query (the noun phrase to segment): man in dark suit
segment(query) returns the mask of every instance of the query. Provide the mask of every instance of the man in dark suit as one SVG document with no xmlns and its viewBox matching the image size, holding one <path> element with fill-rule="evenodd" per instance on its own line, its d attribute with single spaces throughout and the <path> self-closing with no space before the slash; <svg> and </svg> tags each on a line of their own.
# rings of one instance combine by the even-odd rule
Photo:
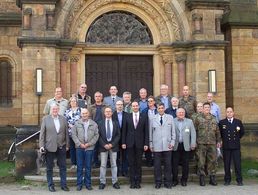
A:
<svg viewBox="0 0 258 195">
<path fill-rule="evenodd" d="M 115 122 L 116 120 L 119 125 L 120 130 L 120 134 L 122 135 L 122 133 L 126 127 L 126 119 L 128 114 L 124 111 L 123 110 L 123 102 L 120 100 L 116 102 L 116 111 L 113 113 L 112 118 Z M 121 148 L 120 149 L 118 152 L 117 164 L 118 168 L 118 175 L 121 174 L 124 176 L 127 176 L 128 174 L 128 160 L 126 148 L 125 150 Z M 122 136 L 120 137 L 119 146 L 123 145 L 122 144 Z"/>
<path fill-rule="evenodd" d="M 177 117 L 177 114 L 176 113 L 178 108 L 179 102 L 178 98 L 174 97 L 172 97 L 171 100 L 171 106 L 165 110 L 165 113 L 168 114 L 172 115 L 174 119 L 175 118 Z"/>
<path fill-rule="evenodd" d="M 58 104 L 53 104 L 50 106 L 51 114 L 43 117 L 40 131 L 40 135 L 39 142 L 40 152 L 42 153 L 46 151 L 46 159 L 47 175 L 47 179 L 49 191 L 54 192 L 55 190 L 53 179 L 53 170 L 54 158 L 57 158 L 60 173 L 61 185 L 61 189 L 65 191 L 69 191 L 66 181 L 66 152 L 69 148 L 69 142 L 68 127 L 67 122 L 65 117 L 58 114 L 59 110 Z"/>
<path fill-rule="evenodd" d="M 116 121 L 112 120 L 112 110 L 110 107 L 106 107 L 104 110 L 105 119 L 99 124 L 99 139 L 101 163 L 100 170 L 100 182 L 99 189 L 104 189 L 106 185 L 106 169 L 108 157 L 109 155 L 110 160 L 112 176 L 112 180 L 113 188 L 118 189 L 120 188 L 117 177 L 117 166 L 116 162 L 117 158 L 117 153 L 119 150 L 120 131 L 118 123 Z"/>
<path fill-rule="evenodd" d="M 242 186 L 243 184 L 242 180 L 241 167 L 241 159 L 240 144 L 240 140 L 244 134 L 244 128 L 242 123 L 241 120 L 234 118 L 234 111 L 232 107 L 228 107 L 226 110 L 226 118 L 220 121 L 219 123 L 219 127 L 221 134 L 222 140 L 224 167 L 225 174 L 224 181 L 226 186 L 230 185 L 231 179 L 231 174 L 230 170 L 231 160 L 233 159 L 235 170 L 237 184 L 238 186 Z"/>
<path fill-rule="evenodd" d="M 122 98 L 117 96 L 118 91 L 116 86 L 111 86 L 109 90 L 110 96 L 104 97 L 104 104 L 109 105 L 112 109 L 112 111 L 115 111 L 115 104 L 118 100 L 122 100 Z"/>
<path fill-rule="evenodd" d="M 126 127 L 125 132 L 122 133 L 122 148 L 126 150 L 127 148 L 130 171 L 130 184 L 131 182 L 130 188 L 137 188 L 137 189 L 141 188 L 140 184 L 141 180 L 141 171 L 142 155 L 144 150 L 145 152 L 148 148 L 149 142 L 149 135 L 148 118 L 147 114 L 141 113 L 140 115 L 139 109 L 139 105 L 137 101 L 133 101 L 135 102 L 132 102 L 132 113 L 128 115 L 127 119 L 126 120 Z"/>
</svg>

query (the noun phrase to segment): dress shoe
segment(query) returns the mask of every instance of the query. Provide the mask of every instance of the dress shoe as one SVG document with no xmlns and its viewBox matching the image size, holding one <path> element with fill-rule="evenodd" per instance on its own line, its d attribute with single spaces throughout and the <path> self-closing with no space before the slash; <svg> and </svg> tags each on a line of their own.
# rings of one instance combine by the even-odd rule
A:
<svg viewBox="0 0 258 195">
<path fill-rule="evenodd" d="M 64 186 L 60 188 L 64 191 L 70 191 L 68 187 L 66 186 Z"/>
<path fill-rule="evenodd" d="M 155 187 L 156 189 L 160 189 L 161 188 L 161 184 L 156 184 Z"/>
<path fill-rule="evenodd" d="M 216 180 L 215 175 L 211 175 L 210 178 L 209 184 L 215 186 L 217 186 L 217 184 Z"/>
<path fill-rule="evenodd" d="M 242 181 L 238 181 L 237 184 L 237 186 L 243 186 L 243 182 Z"/>
<path fill-rule="evenodd" d="M 200 178 L 200 186 L 205 186 L 206 184 L 205 183 L 205 179 L 203 175 L 201 175 Z"/>
<path fill-rule="evenodd" d="M 172 187 L 172 185 L 170 184 L 164 184 L 164 187 L 168 189 L 171 189 Z"/>
<path fill-rule="evenodd" d="M 49 191 L 51 192 L 55 192 L 56 191 L 54 186 L 49 186 Z"/>
<path fill-rule="evenodd" d="M 185 187 L 186 185 L 187 187 L 187 182 L 185 181 L 181 181 L 181 186 Z"/>
<path fill-rule="evenodd" d="M 225 181 L 224 184 L 225 186 L 229 186 L 230 185 L 230 181 Z"/>
<path fill-rule="evenodd" d="M 92 186 L 86 186 L 86 189 L 90 191 L 93 190 Z"/>
<path fill-rule="evenodd" d="M 135 189 L 135 184 L 130 184 L 130 189 Z"/>
<path fill-rule="evenodd" d="M 121 176 L 128 177 L 128 173 L 125 172 L 121 174 L 123 175 Z"/>
<path fill-rule="evenodd" d="M 76 190 L 79 191 L 83 190 L 82 189 L 82 186 L 77 186 Z"/>
<path fill-rule="evenodd" d="M 174 187 L 178 185 L 178 181 L 173 181 L 172 186 Z"/>
<path fill-rule="evenodd" d="M 120 189 L 120 187 L 118 183 L 119 182 L 117 182 L 113 184 L 113 188 L 116 189 Z"/>
<path fill-rule="evenodd" d="M 135 188 L 138 189 L 142 188 L 141 187 L 141 186 L 138 182 L 136 185 L 135 183 Z"/>
<path fill-rule="evenodd" d="M 102 190 L 105 188 L 105 184 L 101 183 L 100 182 L 99 189 Z"/>
</svg>

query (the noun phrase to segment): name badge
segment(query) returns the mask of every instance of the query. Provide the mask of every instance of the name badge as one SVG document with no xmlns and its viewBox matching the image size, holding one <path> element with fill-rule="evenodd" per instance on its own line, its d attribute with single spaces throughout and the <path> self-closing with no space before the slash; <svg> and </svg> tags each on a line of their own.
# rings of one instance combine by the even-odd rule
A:
<svg viewBox="0 0 258 195">
<path fill-rule="evenodd" d="M 221 128 L 226 129 L 226 125 L 222 125 L 224 126 Z"/>
<path fill-rule="evenodd" d="M 185 132 L 187 132 L 187 133 L 191 131 L 187 128 L 186 130 L 185 128 Z"/>
</svg>

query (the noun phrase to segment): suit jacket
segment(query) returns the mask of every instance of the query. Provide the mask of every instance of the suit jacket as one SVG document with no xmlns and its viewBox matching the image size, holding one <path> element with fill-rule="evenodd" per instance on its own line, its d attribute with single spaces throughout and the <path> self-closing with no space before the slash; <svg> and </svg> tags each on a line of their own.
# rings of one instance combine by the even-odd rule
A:
<svg viewBox="0 0 258 195">
<path fill-rule="evenodd" d="M 161 100 L 162 96 L 160 95 L 156 97 L 155 100 L 155 101 L 157 105 L 162 102 Z M 168 95 L 168 108 L 171 107 L 171 100 L 172 96 Z"/>
<path fill-rule="evenodd" d="M 75 144 L 76 149 L 77 148 L 80 148 L 80 144 L 83 144 L 88 143 L 90 146 L 85 150 L 93 150 L 95 146 L 96 142 L 97 142 L 99 137 L 98 128 L 97 124 L 93 120 L 89 119 L 89 124 L 87 132 L 87 140 L 85 140 L 85 131 L 83 122 L 80 118 L 75 124 L 72 129 L 72 138 Z"/>
<path fill-rule="evenodd" d="M 229 122 L 228 121 L 227 117 L 226 119 L 221 120 L 219 123 L 219 127 L 222 139 L 222 145 L 223 149 L 240 149 L 240 140 L 244 134 L 244 128 L 242 123 L 241 120 L 234 118 L 232 124 Z"/>
<path fill-rule="evenodd" d="M 126 127 L 126 119 L 128 115 L 129 114 L 124 111 L 122 111 L 122 125 L 121 127 L 119 126 L 121 137 L 120 135 L 120 146 L 122 143 L 122 135 L 125 131 Z M 116 110 L 112 115 L 112 119 L 115 121 L 117 121 L 118 125 L 119 125 L 118 117 L 117 112 Z"/>
<path fill-rule="evenodd" d="M 62 146 L 66 145 L 66 147 L 69 147 L 69 141 L 68 128 L 67 121 L 65 117 L 60 115 L 58 116 L 60 124 L 60 129 L 58 133 L 57 132 L 55 127 L 54 120 L 51 115 L 43 116 L 41 128 L 40 130 L 39 147 L 44 147 L 47 151 L 52 152 L 56 152 L 58 147 L 62 147 Z"/>
<path fill-rule="evenodd" d="M 168 146 L 170 145 L 174 146 L 175 144 L 176 135 L 175 132 L 175 126 L 173 121 L 173 117 L 171 115 L 165 114 L 162 117 L 163 122 L 161 126 L 160 119 L 160 115 L 158 114 L 151 120 L 150 124 L 150 128 L 149 132 L 150 138 L 150 147 L 154 149 L 152 150 L 155 152 L 169 151 L 173 149 L 169 149 Z"/>
<path fill-rule="evenodd" d="M 177 109 L 173 109 L 173 107 L 171 106 L 165 110 L 165 113 L 168 114 L 172 115 L 174 119 L 175 118 L 178 117 L 176 115 Z"/>
<path fill-rule="evenodd" d="M 107 141 L 106 133 L 105 118 L 104 121 L 103 119 L 99 125 L 99 141 L 100 149 L 99 147 L 100 152 L 104 152 L 108 151 L 104 148 L 104 145 L 108 144 L 112 144 L 112 151 L 115 152 L 119 151 L 119 142 L 121 134 L 120 133 L 119 125 L 116 120 L 112 120 L 113 126 L 112 136 L 111 141 Z"/>
<path fill-rule="evenodd" d="M 190 151 L 191 149 L 191 147 L 196 147 L 196 132 L 195 128 L 191 119 L 185 118 L 184 118 L 181 131 L 182 131 L 182 135 L 184 148 L 185 151 Z M 179 137 L 180 133 L 179 124 L 178 118 L 174 118 L 174 121 L 176 133 L 176 140 L 175 145 L 173 149 L 175 151 L 177 151 L 179 142 Z"/>
<path fill-rule="evenodd" d="M 144 113 L 140 113 L 138 124 L 135 130 L 133 118 L 133 115 L 135 113 L 131 113 L 127 115 L 125 132 L 123 133 L 122 134 L 122 144 L 126 144 L 127 149 L 128 148 L 133 148 L 131 147 L 135 146 L 138 148 L 143 149 L 144 145 L 149 146 L 149 128 L 148 115 Z"/>
<path fill-rule="evenodd" d="M 116 96 L 115 101 L 114 99 L 114 103 L 112 97 L 110 96 L 106 96 L 108 97 L 104 97 L 104 99 L 103 103 L 111 107 L 113 112 L 115 111 L 115 103 L 119 100 L 123 101 L 124 100 L 120 97 Z"/>
</svg>

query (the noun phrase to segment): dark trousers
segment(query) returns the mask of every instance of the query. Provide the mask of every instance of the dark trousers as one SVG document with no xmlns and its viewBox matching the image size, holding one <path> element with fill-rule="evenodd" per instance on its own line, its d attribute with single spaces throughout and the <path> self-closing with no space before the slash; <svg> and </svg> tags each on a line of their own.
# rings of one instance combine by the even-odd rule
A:
<svg viewBox="0 0 258 195">
<path fill-rule="evenodd" d="M 145 150 L 146 165 L 148 166 L 152 166 L 153 161 L 152 157 L 152 153 L 149 148 L 146 152 Z"/>
<path fill-rule="evenodd" d="M 162 159 L 163 159 L 164 165 L 164 171 L 163 169 L 164 175 L 164 184 L 167 185 L 171 185 L 172 178 L 171 177 L 171 159 L 172 151 L 166 151 L 162 152 L 154 152 L 154 169 L 155 183 L 158 184 L 162 184 L 162 166 L 161 168 L 162 163 Z"/>
<path fill-rule="evenodd" d="M 58 148 L 56 152 L 48 152 L 47 150 L 46 157 L 46 161 L 47 177 L 48 187 L 53 186 L 54 186 L 53 179 L 53 175 L 54 159 L 57 158 L 57 164 L 59 168 L 60 180 L 61 187 L 67 186 L 66 185 L 66 146 L 62 146 L 64 147 Z"/>
<path fill-rule="evenodd" d="M 130 148 L 127 148 L 128 156 L 129 168 L 130 180 L 131 184 L 140 184 L 141 180 L 141 173 L 142 159 L 143 149 L 138 148 L 134 146 Z"/>
<path fill-rule="evenodd" d="M 231 180 L 231 174 L 230 169 L 231 165 L 231 161 L 233 158 L 234 169 L 235 167 L 236 181 L 238 182 L 242 182 L 241 165 L 241 153 L 239 149 L 224 149 L 223 151 L 223 155 L 224 167 L 225 175 L 224 180 L 230 182 Z"/>
<path fill-rule="evenodd" d="M 127 175 L 128 173 L 128 158 L 127 149 L 120 149 L 118 153 L 117 151 L 117 160 L 118 174 L 123 175 Z"/>
<path fill-rule="evenodd" d="M 189 161 L 190 151 L 185 151 L 184 148 L 183 143 L 179 143 L 177 151 L 173 151 L 172 154 L 172 168 L 173 182 L 178 182 L 178 168 L 180 161 L 182 165 L 182 176 L 181 181 L 187 182 L 188 178 L 189 170 Z"/>
<path fill-rule="evenodd" d="M 76 161 L 76 151 L 75 144 L 72 138 L 70 136 L 70 157 L 72 165 L 76 165 L 77 164 Z"/>
<path fill-rule="evenodd" d="M 93 163 L 95 166 L 99 166 L 100 165 L 99 154 L 99 141 L 97 141 L 94 148 L 93 153 Z"/>
</svg>

